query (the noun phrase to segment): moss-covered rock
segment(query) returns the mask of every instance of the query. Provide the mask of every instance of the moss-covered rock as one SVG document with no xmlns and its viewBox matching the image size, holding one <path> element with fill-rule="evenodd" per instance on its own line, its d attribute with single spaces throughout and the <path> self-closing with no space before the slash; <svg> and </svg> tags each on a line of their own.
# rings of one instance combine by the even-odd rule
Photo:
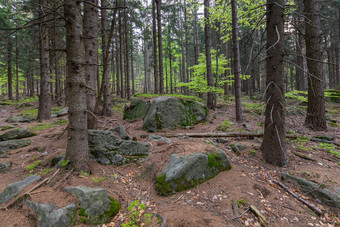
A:
<svg viewBox="0 0 340 227">
<path fill-rule="evenodd" d="M 179 191 L 183 191 L 194 187 L 216 176 L 219 172 L 231 169 L 230 163 L 225 153 L 221 150 L 217 151 L 211 151 L 206 154 L 202 153 L 196 153 L 185 156 L 181 156 L 171 155 L 168 164 L 165 169 L 157 178 L 156 187 L 160 195 L 168 195 L 173 194 Z"/>
<path fill-rule="evenodd" d="M 35 117 L 28 115 L 23 115 L 19 116 L 11 116 L 6 119 L 6 122 L 12 123 L 23 122 L 31 122 L 35 120 Z"/>
<path fill-rule="evenodd" d="M 160 96 L 153 103 L 144 119 L 143 125 L 143 129 L 147 131 L 154 132 L 164 129 L 175 129 L 181 127 L 190 126 L 198 123 L 205 120 L 208 113 L 207 108 L 202 104 L 196 101 L 187 100 L 171 97 L 164 96 Z"/>
<path fill-rule="evenodd" d="M 0 141 L 5 141 L 7 140 L 20 139 L 34 136 L 37 134 L 33 132 L 32 132 L 26 128 L 18 128 L 13 130 L 12 130 L 5 133 L 0 136 Z"/>
<path fill-rule="evenodd" d="M 27 146 L 31 144 L 31 141 L 27 140 L 16 139 L 12 140 L 4 141 L 0 142 L 0 154 L 3 154 L 12 149 L 15 149 Z"/>
<path fill-rule="evenodd" d="M 113 199 L 108 196 L 106 191 L 102 188 L 90 188 L 82 186 L 76 187 L 65 187 L 63 190 L 70 193 L 75 194 L 79 200 L 80 206 L 79 210 L 78 215 L 81 221 L 87 224 L 94 225 L 98 225 L 103 224 L 107 222 L 119 212 L 120 208 L 120 204 Z"/>
<path fill-rule="evenodd" d="M 133 120 L 134 119 L 144 119 L 144 118 L 148 111 L 151 105 L 149 101 L 146 101 L 142 99 L 133 99 L 130 104 L 126 104 L 124 108 L 123 117 L 123 119 Z"/>
</svg>

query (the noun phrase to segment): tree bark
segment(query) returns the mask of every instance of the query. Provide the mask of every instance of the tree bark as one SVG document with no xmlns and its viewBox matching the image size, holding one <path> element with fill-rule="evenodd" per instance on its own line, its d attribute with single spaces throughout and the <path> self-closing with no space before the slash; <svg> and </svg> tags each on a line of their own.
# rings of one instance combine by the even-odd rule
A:
<svg viewBox="0 0 340 227">
<path fill-rule="evenodd" d="M 124 96 L 124 86 L 123 69 L 123 43 L 122 24 L 122 20 L 121 11 L 119 11 L 119 24 L 118 22 L 119 28 L 119 48 L 120 70 L 120 97 L 123 98 Z"/>
<path fill-rule="evenodd" d="M 159 62 L 159 92 L 160 94 L 164 94 L 164 82 L 163 61 L 163 57 L 162 38 L 162 31 L 161 12 L 161 8 L 162 0 L 156 0 L 157 2 L 157 16 L 158 34 L 158 44 Z"/>
<path fill-rule="evenodd" d="M 210 29 L 209 10 L 209 0 L 204 0 L 204 7 L 205 27 L 204 26 L 205 33 L 205 44 L 206 60 L 207 80 L 207 84 L 210 90 L 213 87 L 212 67 L 211 62 L 211 33 Z M 214 108 L 213 103 L 213 93 L 210 91 L 207 94 L 207 107 L 208 109 L 212 109 Z"/>
<path fill-rule="evenodd" d="M 321 63 L 323 60 L 323 55 L 321 47 L 321 39 L 320 18 L 319 14 L 320 12 L 320 8 L 318 0 L 304 0 L 305 14 L 305 32 L 307 65 L 308 73 L 308 100 L 307 113 L 305 121 L 306 126 L 311 128 L 313 130 L 326 130 L 327 128 L 325 116 L 324 91 L 324 85 L 323 64 Z"/>
<path fill-rule="evenodd" d="M 125 40 L 125 72 L 126 90 L 126 94 L 127 100 L 130 100 L 130 83 L 129 66 L 129 57 L 128 36 L 128 32 L 127 19 L 128 21 L 127 14 L 127 9 L 124 9 L 124 22 Z M 125 1 L 125 7 L 126 5 L 126 0 Z"/>
<path fill-rule="evenodd" d="M 12 85 L 12 52 L 12 47 L 11 38 L 9 35 L 8 40 L 7 51 L 7 68 L 8 90 L 8 96 L 9 100 L 13 100 Z"/>
<path fill-rule="evenodd" d="M 235 99 L 236 117 L 236 121 L 238 122 L 242 122 L 243 120 L 241 102 L 241 90 L 240 69 L 240 54 L 239 50 L 238 29 L 238 22 L 237 7 L 236 0 L 231 0 L 232 12 L 232 29 L 233 49 L 233 64 L 234 80 L 235 86 L 234 84 L 235 94 Z"/>
<path fill-rule="evenodd" d="M 267 56 L 266 61 L 266 73 L 267 77 L 266 82 L 266 97 L 265 124 L 263 140 L 260 148 L 262 152 L 262 155 L 265 161 L 276 166 L 282 166 L 288 163 L 288 159 L 286 149 L 285 117 L 285 104 L 284 91 L 285 87 L 284 74 L 284 63 L 283 65 L 284 49 L 284 0 L 267 0 L 267 39 L 266 52 Z"/>
<path fill-rule="evenodd" d="M 90 3 L 84 3 L 84 30 L 86 38 L 84 39 L 85 53 L 85 73 L 86 83 L 89 88 L 86 91 L 86 98 L 87 110 L 93 114 L 87 114 L 87 123 L 88 129 L 97 129 L 97 123 L 96 118 L 94 115 L 95 111 L 96 93 L 96 83 L 98 68 L 97 64 L 98 60 L 98 8 L 93 5 L 98 5 L 98 0 L 89 0 Z"/>
<path fill-rule="evenodd" d="M 15 35 L 16 47 L 16 101 L 20 100 L 19 99 L 19 79 L 18 64 L 19 53 L 18 44 L 18 33 L 17 31 Z"/>
<path fill-rule="evenodd" d="M 68 141 L 66 151 L 66 159 L 70 160 L 76 170 L 90 172 L 89 161 L 89 151 L 88 142 L 86 100 L 86 83 L 83 62 L 84 64 L 84 55 L 83 36 L 82 23 L 81 0 L 64 0 L 64 13 L 66 29 L 66 41 L 67 59 L 66 59 L 68 71 L 67 83 L 69 108 L 68 115 L 69 120 L 68 133 Z"/>
<path fill-rule="evenodd" d="M 110 85 L 110 74 L 108 65 L 109 63 L 108 59 L 104 59 L 109 57 L 104 55 L 109 52 L 108 51 L 109 47 L 108 43 L 109 43 L 107 32 L 107 15 L 105 7 L 107 6 L 107 1 L 105 0 L 101 0 L 101 5 L 104 6 L 101 10 L 101 24 L 102 44 L 102 51 L 103 73 L 103 77 L 104 79 L 102 83 L 104 83 L 104 98 L 102 113 L 100 113 L 104 116 L 112 116 L 113 112 L 111 106 Z"/>
<path fill-rule="evenodd" d="M 42 120 L 46 120 L 51 118 L 51 105 L 50 82 L 51 78 L 50 71 L 50 58 L 48 50 L 49 48 L 49 36 L 48 32 L 47 19 L 48 19 L 45 15 L 48 8 L 48 4 L 47 0 L 40 0 L 40 8 L 41 6 L 40 15 L 41 20 L 40 27 L 40 32 L 39 36 L 40 44 L 40 83 L 40 87 L 39 106 L 37 119 Z"/>
</svg>

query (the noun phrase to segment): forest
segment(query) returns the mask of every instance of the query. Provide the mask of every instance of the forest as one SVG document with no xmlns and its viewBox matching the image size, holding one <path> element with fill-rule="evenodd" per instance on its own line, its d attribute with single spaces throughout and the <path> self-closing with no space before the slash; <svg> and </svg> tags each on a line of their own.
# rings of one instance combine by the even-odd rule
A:
<svg viewBox="0 0 340 227">
<path fill-rule="evenodd" d="M 334 0 L 58 0 L 0 0 L 0 219 L 3 226 L 154 226 L 340 226 L 340 192 L 340 0 Z"/>
</svg>

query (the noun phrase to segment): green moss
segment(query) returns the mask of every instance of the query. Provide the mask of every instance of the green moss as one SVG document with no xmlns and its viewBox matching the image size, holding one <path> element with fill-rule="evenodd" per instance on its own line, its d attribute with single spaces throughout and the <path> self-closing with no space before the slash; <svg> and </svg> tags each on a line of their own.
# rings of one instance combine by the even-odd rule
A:
<svg viewBox="0 0 340 227">
<path fill-rule="evenodd" d="M 208 158 L 208 162 L 210 167 L 214 167 L 218 169 L 222 166 L 222 163 L 221 158 L 219 154 L 214 152 L 208 152 L 207 154 Z"/>
<path fill-rule="evenodd" d="M 85 213 L 85 209 L 84 208 L 80 208 L 79 210 L 79 214 L 78 215 L 80 216 L 87 217 L 89 216 Z"/>
<path fill-rule="evenodd" d="M 162 129 L 162 122 L 160 116 L 157 114 L 155 114 L 156 127 L 158 130 Z"/>
<path fill-rule="evenodd" d="M 114 199 L 110 197 L 109 198 L 111 203 L 110 205 L 110 209 L 108 211 L 104 212 L 104 216 L 105 220 L 104 220 L 105 222 L 109 220 L 110 218 L 115 216 L 119 211 L 121 207 L 120 203 L 119 203 Z"/>
<path fill-rule="evenodd" d="M 38 113 L 38 109 L 30 109 L 22 111 L 22 114 L 31 116 L 36 117 Z"/>
<path fill-rule="evenodd" d="M 337 123 L 333 122 L 328 122 L 329 125 L 333 127 L 339 127 L 339 125 Z"/>
<path fill-rule="evenodd" d="M 156 182 L 156 187 L 160 195 L 166 195 L 170 193 L 172 192 L 170 191 L 172 191 L 170 186 L 170 182 L 166 182 L 166 174 L 162 174 L 158 176 Z"/>
</svg>

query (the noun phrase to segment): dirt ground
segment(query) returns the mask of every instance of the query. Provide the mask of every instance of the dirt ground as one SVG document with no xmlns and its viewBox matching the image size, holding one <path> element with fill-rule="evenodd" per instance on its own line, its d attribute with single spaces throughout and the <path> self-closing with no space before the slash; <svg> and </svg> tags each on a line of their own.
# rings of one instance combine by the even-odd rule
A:
<svg viewBox="0 0 340 227">
<path fill-rule="evenodd" d="M 204 152 L 217 148 L 205 138 L 184 138 L 171 137 L 172 142 L 168 144 L 163 142 L 150 142 L 143 135 L 150 134 L 142 130 L 142 120 L 126 121 L 122 120 L 121 105 L 112 117 L 100 117 L 100 129 L 109 129 L 121 125 L 125 125 L 129 135 L 150 144 L 151 153 L 147 158 L 136 163 L 120 166 L 106 166 L 91 162 L 91 174 L 79 173 L 66 169 L 60 169 L 50 182 L 29 193 L 29 199 L 41 203 L 54 203 L 58 207 L 62 207 L 76 200 L 74 196 L 62 191 L 62 187 L 83 185 L 89 187 L 102 187 L 114 198 L 121 203 L 122 207 L 119 213 L 106 226 L 120 226 L 130 220 L 129 216 L 128 207 L 133 201 L 138 200 L 146 204 L 144 213 L 158 213 L 165 217 L 169 227 L 191 227 L 207 226 L 211 227 L 230 226 L 260 226 L 259 221 L 249 210 L 240 217 L 236 217 L 232 209 L 233 201 L 239 204 L 239 214 L 243 213 L 249 205 L 254 205 L 261 211 L 268 221 L 268 226 L 340 226 L 339 211 L 325 205 L 301 191 L 298 186 L 288 182 L 282 182 L 300 196 L 324 211 L 325 215 L 319 217 L 306 206 L 294 198 L 269 179 L 267 173 L 279 180 L 282 172 L 298 172 L 307 175 L 313 180 L 321 184 L 329 185 L 334 188 L 340 188 L 340 159 L 325 150 L 320 148 L 318 143 L 289 140 L 287 146 L 289 161 L 287 166 L 280 168 L 267 164 L 262 160 L 260 148 L 262 138 L 228 138 L 229 142 L 225 144 L 218 144 L 219 148 L 224 150 L 231 161 L 232 169 L 219 174 L 214 178 L 192 189 L 166 197 L 159 196 L 155 188 L 155 180 L 157 176 L 165 167 L 171 154 L 185 155 L 196 152 Z M 5 174 L 0 172 L 0 192 L 8 185 L 22 179 L 32 173 L 40 174 L 45 170 L 51 168 L 51 159 L 57 155 L 65 153 L 67 140 L 66 124 L 59 126 L 37 131 L 37 136 L 29 138 L 32 142 L 30 146 L 9 151 L 8 158 L 0 158 L 1 162 L 12 162 L 12 171 Z M 215 129 L 225 120 L 234 123 L 225 131 L 230 133 L 261 132 L 263 128 L 260 123 L 264 121 L 264 114 L 255 114 L 251 110 L 244 114 L 246 128 L 235 122 L 234 106 L 229 102 L 221 102 L 216 110 L 210 112 L 207 122 L 185 129 L 179 129 L 171 131 L 166 130 L 160 133 L 199 132 L 220 132 Z M 0 210 L 1 226 L 33 226 L 37 225 L 32 211 L 23 203 L 19 203 L 7 210 Z M 340 131 L 338 127 L 328 125 L 328 132 L 313 132 L 303 126 L 305 113 L 303 110 L 301 115 L 287 116 L 287 131 L 293 131 L 303 136 L 324 135 L 335 137 L 339 143 Z M 23 110 L 37 108 L 37 103 L 32 107 L 22 108 L 6 105 L 0 106 L 0 126 L 9 125 L 5 121 L 8 116 L 21 114 Z M 327 104 L 328 115 L 339 124 L 340 120 L 340 104 Z M 246 151 L 239 156 L 232 152 L 230 144 L 236 142 L 246 144 Z M 140 226 L 159 226 L 157 219 L 152 219 L 150 225 L 145 225 L 147 221 L 142 219 L 135 225 Z M 316 160 L 315 162 L 297 157 L 292 151 L 300 152 Z M 42 163 L 31 172 L 26 168 L 36 161 L 41 159 Z M 19 123 L 20 127 L 35 127 L 39 122 Z M 57 170 L 53 169 L 42 178 L 51 177 Z M 39 157 L 38 154 L 48 152 L 46 156 Z M 57 118 L 45 122 L 50 124 Z M 79 223 L 75 226 L 87 226 Z M 62 117 L 67 121 L 67 116 Z"/>
</svg>

